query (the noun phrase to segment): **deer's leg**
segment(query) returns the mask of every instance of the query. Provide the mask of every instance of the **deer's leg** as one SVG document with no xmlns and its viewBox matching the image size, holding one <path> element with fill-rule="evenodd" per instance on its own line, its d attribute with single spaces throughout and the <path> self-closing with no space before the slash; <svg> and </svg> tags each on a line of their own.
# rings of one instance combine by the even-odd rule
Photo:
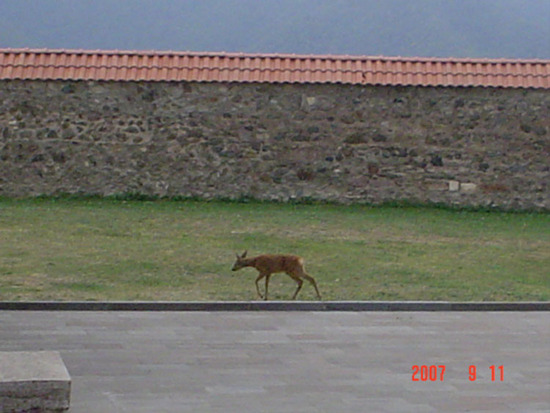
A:
<svg viewBox="0 0 550 413">
<path fill-rule="evenodd" d="M 320 301 L 321 297 L 321 296 L 316 283 L 315 279 L 311 276 L 304 272 L 304 273 L 300 274 L 302 275 L 300 276 L 304 278 L 312 284 L 316 292 L 317 296 L 317 297 Z"/>
<path fill-rule="evenodd" d="M 265 289 L 264 300 L 268 301 L 268 286 L 271 274 L 267 274 L 265 278 Z"/>
<path fill-rule="evenodd" d="M 298 285 L 296 290 L 292 298 L 292 300 L 295 300 L 297 296 L 297 295 L 302 287 L 303 283 L 303 281 L 300 277 L 293 274 L 287 273 Z"/>
<path fill-rule="evenodd" d="M 259 287 L 259 281 L 267 275 L 265 274 L 260 273 L 256 279 L 255 282 L 258 295 L 261 299 L 264 299 L 264 297 L 261 293 Z M 266 292 L 266 297 L 267 295 L 267 290 Z"/>
</svg>

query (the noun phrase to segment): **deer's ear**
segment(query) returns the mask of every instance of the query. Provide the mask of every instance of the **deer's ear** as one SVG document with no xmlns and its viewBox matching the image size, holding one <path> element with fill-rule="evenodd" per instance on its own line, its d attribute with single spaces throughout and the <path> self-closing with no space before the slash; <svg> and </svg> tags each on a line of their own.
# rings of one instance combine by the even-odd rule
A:
<svg viewBox="0 0 550 413">
<path fill-rule="evenodd" d="M 241 256 L 241 258 L 245 258 L 247 254 L 247 250 L 245 250 Z"/>
</svg>

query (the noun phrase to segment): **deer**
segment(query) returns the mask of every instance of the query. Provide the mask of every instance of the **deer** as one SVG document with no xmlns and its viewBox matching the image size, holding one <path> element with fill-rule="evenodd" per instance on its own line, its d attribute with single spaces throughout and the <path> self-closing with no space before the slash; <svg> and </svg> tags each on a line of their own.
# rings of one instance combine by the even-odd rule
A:
<svg viewBox="0 0 550 413">
<path fill-rule="evenodd" d="M 256 289 L 260 298 L 267 301 L 268 299 L 268 286 L 271 275 L 277 273 L 285 273 L 291 277 L 298 285 L 292 297 L 294 301 L 302 287 L 304 278 L 314 287 L 319 301 L 321 298 L 315 279 L 304 271 L 304 261 L 302 257 L 294 255 L 270 254 L 259 255 L 251 258 L 246 258 L 247 250 L 241 255 L 236 254 L 236 260 L 231 271 L 236 271 L 246 267 L 254 267 L 259 273 L 255 281 Z M 265 295 L 260 294 L 259 281 L 265 278 Z"/>
</svg>

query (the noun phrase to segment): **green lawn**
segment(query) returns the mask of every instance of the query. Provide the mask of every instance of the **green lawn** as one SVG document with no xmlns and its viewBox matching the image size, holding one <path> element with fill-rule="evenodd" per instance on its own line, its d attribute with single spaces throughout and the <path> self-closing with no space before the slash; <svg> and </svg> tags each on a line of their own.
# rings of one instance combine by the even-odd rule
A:
<svg viewBox="0 0 550 413">
<path fill-rule="evenodd" d="M 301 205 L 184 201 L 124 201 L 95 199 L 61 200 L 50 199 L 16 200 L 0 200 L 0 300 L 255 300 L 254 269 L 231 272 L 235 252 L 249 251 L 249 256 L 262 253 L 292 253 L 304 256 L 308 272 L 317 279 L 323 300 L 509 300 L 550 300 L 550 214 L 457 211 L 429 208 L 405 208 L 325 205 Z M 284 274 L 272 276 L 270 287 L 270 299 L 289 299 L 295 288 L 294 282 Z M 315 297 L 312 287 L 306 282 L 298 299 L 311 300 Z"/>
</svg>

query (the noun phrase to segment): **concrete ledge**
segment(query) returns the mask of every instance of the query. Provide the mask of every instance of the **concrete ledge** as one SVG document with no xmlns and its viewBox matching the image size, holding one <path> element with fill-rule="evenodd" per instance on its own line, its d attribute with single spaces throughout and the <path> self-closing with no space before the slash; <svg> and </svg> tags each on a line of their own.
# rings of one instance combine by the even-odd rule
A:
<svg viewBox="0 0 550 413">
<path fill-rule="evenodd" d="M 59 412 L 68 410 L 70 403 L 70 392 L 71 380 L 66 368 L 58 352 L 50 351 L 39 351 L 37 352 L 0 352 L 0 412 Z"/>
<path fill-rule="evenodd" d="M 0 302 L 0 310 L 29 311 L 550 311 L 550 302 L 459 302 L 437 301 L 266 301 L 216 301 L 214 302 Z"/>
</svg>

